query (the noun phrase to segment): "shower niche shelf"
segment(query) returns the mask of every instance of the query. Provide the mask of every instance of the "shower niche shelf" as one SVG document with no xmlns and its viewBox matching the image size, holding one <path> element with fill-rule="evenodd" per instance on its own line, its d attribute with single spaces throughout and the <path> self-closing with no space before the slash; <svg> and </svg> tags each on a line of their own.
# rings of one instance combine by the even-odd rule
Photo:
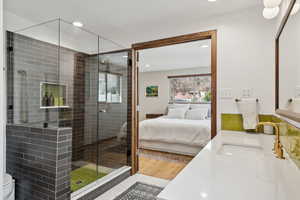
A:
<svg viewBox="0 0 300 200">
<path fill-rule="evenodd" d="M 65 108 L 69 108 L 69 106 L 67 104 L 67 87 L 66 85 L 48 82 L 41 82 L 40 85 L 40 109 L 46 109 Z"/>
</svg>

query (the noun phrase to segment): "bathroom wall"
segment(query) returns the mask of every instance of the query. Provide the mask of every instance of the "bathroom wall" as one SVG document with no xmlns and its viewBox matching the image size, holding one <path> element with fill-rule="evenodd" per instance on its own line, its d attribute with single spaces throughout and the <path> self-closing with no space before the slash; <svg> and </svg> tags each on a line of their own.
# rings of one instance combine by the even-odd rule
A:
<svg viewBox="0 0 300 200">
<path fill-rule="evenodd" d="M 127 121 L 127 117 L 128 79 L 128 74 L 127 63 L 123 66 L 119 66 L 111 64 L 109 71 L 114 73 L 122 74 L 122 103 L 106 103 L 108 104 L 99 103 L 99 110 L 104 109 L 107 111 L 104 113 L 99 113 L 99 118 L 97 118 L 97 113 L 91 111 L 95 109 L 94 105 L 98 103 L 97 91 L 98 87 L 97 85 L 98 81 L 98 65 L 96 56 L 92 56 L 88 58 L 87 72 L 86 75 L 87 76 L 86 83 L 87 87 L 86 104 L 86 122 L 90 125 L 86 126 L 86 130 L 92 138 L 85 138 L 85 143 L 91 140 L 96 137 L 97 132 L 94 130 L 97 130 L 97 119 L 100 127 L 98 135 L 100 139 L 107 139 L 112 138 L 117 136 L 123 124 Z M 101 64 L 100 66 L 100 70 L 105 70 L 105 66 Z"/>
<path fill-rule="evenodd" d="M 289 122 L 288 122 L 284 119 L 277 116 L 276 115 L 273 119 L 273 122 L 275 122 L 279 124 L 279 128 L 281 137 L 281 142 L 283 146 L 289 155 L 290 157 L 295 163 L 298 167 L 300 170 L 300 128 L 293 125 Z"/>
<path fill-rule="evenodd" d="M 286 120 L 274 115 L 260 115 L 259 117 L 259 121 L 262 122 L 272 122 L 277 123 L 278 126 L 280 131 L 281 138 L 281 142 L 283 145 L 286 151 L 289 155 L 290 157 L 299 168 L 300 170 L 300 128 L 295 126 L 288 122 Z M 222 130 L 239 131 L 245 131 L 243 127 L 243 120 L 241 115 L 239 114 L 222 114 Z M 260 133 L 264 130 L 260 129 L 259 131 Z M 255 130 L 251 130 L 252 133 Z"/>
<path fill-rule="evenodd" d="M 18 124 L 33 123 L 42 124 L 46 118 L 46 110 L 40 108 L 40 84 L 42 81 L 62 84 L 67 86 L 67 104 L 68 108 L 55 109 L 48 109 L 50 117 L 51 125 L 58 126 L 65 126 L 72 127 L 73 135 L 72 145 L 73 151 L 73 160 L 82 160 L 84 156 L 83 151 L 85 138 L 89 138 L 94 137 L 93 143 L 96 141 L 96 134 L 90 135 L 90 133 L 85 131 L 89 125 L 85 118 L 86 115 L 92 115 L 92 113 L 97 113 L 97 104 L 93 105 L 93 109 L 89 113 L 85 112 L 85 67 L 89 64 L 86 60 L 88 55 L 64 48 L 60 48 L 58 52 L 58 46 L 37 40 L 18 34 L 14 34 L 10 32 L 7 38 L 8 46 L 12 47 L 8 53 L 8 87 L 7 95 L 8 113 L 8 123 Z M 24 100 L 27 105 L 25 112 L 28 120 L 24 121 L 20 117 L 22 113 L 21 104 Z M 24 87 L 25 83 L 22 84 L 19 71 L 25 71 L 27 75 L 27 87 Z M 20 94 L 21 89 L 26 95 L 22 98 Z M 98 129 L 89 129 L 95 131 Z"/>
<path fill-rule="evenodd" d="M 127 69 L 121 69 L 117 67 L 111 67 L 111 71 L 114 72 L 114 71 L 122 74 L 122 103 L 116 103 L 103 105 L 99 104 L 99 109 L 104 108 L 108 111 L 105 113 L 100 113 L 99 118 L 99 126 L 101 127 L 100 132 L 100 139 L 106 139 L 110 138 L 115 137 L 119 134 L 121 128 L 126 121 L 127 123 L 127 81 L 128 81 L 127 77 L 127 73 L 128 73 Z"/>
<path fill-rule="evenodd" d="M 36 127 L 24 125 L 7 125 L 7 173 L 11 174 L 16 181 L 16 200 L 23 200 L 27 199 L 34 200 L 65 200 L 70 199 L 70 180 L 72 149 L 72 128 L 49 128 L 45 129 L 41 127 Z"/>
<path fill-rule="evenodd" d="M 118 41 L 128 45 L 132 43 L 141 42 L 174 36 L 190 33 L 204 31 L 213 29 L 217 29 L 218 43 L 218 64 L 217 68 L 218 84 L 218 126 L 221 130 L 221 113 L 239 113 L 234 98 L 241 97 L 243 88 L 248 88 L 253 90 L 253 97 L 260 98 L 260 114 L 270 114 L 274 113 L 275 86 L 274 85 L 275 79 L 274 75 L 275 71 L 274 67 L 275 63 L 274 52 L 274 37 L 276 26 L 276 20 L 265 20 L 262 15 L 263 4 L 258 7 L 244 9 L 236 12 L 220 16 L 216 16 L 204 19 L 196 16 L 187 23 L 178 27 L 175 22 L 162 27 L 153 28 L 143 32 L 142 30 L 125 37 L 125 39 L 120 38 Z M 232 92 L 232 98 L 221 98 L 222 89 L 229 88 Z"/>
<path fill-rule="evenodd" d="M 175 75 L 199 74 L 204 73 L 210 73 L 210 69 L 206 67 L 198 67 L 194 68 L 179 70 L 158 71 L 152 72 L 143 72 L 139 73 L 139 100 L 140 106 L 139 119 L 144 120 L 146 114 L 165 114 L 167 106 L 169 102 L 169 81 L 168 76 Z M 158 97 L 146 97 L 145 95 L 146 87 L 148 86 L 158 86 Z"/>
<path fill-rule="evenodd" d="M 275 94 L 274 81 L 274 52 L 269 50 L 274 48 L 274 37 L 276 26 L 276 20 L 267 20 L 262 17 L 262 6 L 237 11 L 239 12 L 229 13 L 222 16 L 217 16 L 205 19 L 197 19 L 197 16 L 186 24 L 179 26 L 175 23 L 171 23 L 167 26 L 154 28 L 156 29 L 134 31 L 129 34 L 122 34 L 122 38 L 117 38 L 118 41 L 128 47 L 137 42 L 141 42 L 174 36 L 190 33 L 204 31 L 214 29 L 218 29 L 218 109 L 218 121 L 219 129 L 221 129 L 221 113 L 238 113 L 234 97 L 238 97 L 242 96 L 242 88 L 249 88 L 253 90 L 253 97 L 258 97 L 260 100 L 260 112 L 263 114 L 270 114 L 274 113 L 274 100 Z M 9 19 L 7 26 L 8 29 L 13 29 L 18 27 L 24 19 L 16 20 L 19 17 L 6 14 Z M 233 99 L 224 99 L 220 97 L 221 92 L 223 88 L 231 88 Z"/>
<path fill-rule="evenodd" d="M 127 97 L 128 74 L 126 59 L 124 66 L 118 66 L 110 65 L 110 72 L 122 73 L 122 103 L 106 104 L 100 104 L 100 109 L 105 108 L 108 112 L 99 114 L 99 119 L 97 110 L 98 104 L 98 99 L 97 95 L 98 85 L 98 57 L 84 54 L 61 47 L 58 53 L 58 47 L 54 45 L 24 36 L 10 33 L 7 38 L 8 46 L 13 47 L 9 53 L 8 66 L 9 66 L 8 75 L 8 111 L 9 123 L 19 124 L 24 123 L 41 123 L 45 121 L 45 109 L 40 109 L 40 82 L 43 81 L 63 84 L 67 86 L 67 104 L 70 108 L 58 109 L 49 109 L 50 116 L 50 120 L 58 123 L 59 119 L 59 125 L 71 126 L 73 129 L 73 160 L 81 160 L 85 157 L 83 152 L 92 153 L 84 148 L 84 145 L 97 143 L 97 137 L 104 139 L 112 138 L 117 136 L 122 126 L 127 120 Z M 26 114 L 28 118 L 27 122 L 21 121 L 21 100 L 20 91 L 26 91 L 28 98 L 22 100 L 27 102 Z M 27 90 L 24 85 L 21 81 L 18 71 L 26 71 L 27 75 Z M 97 134 L 97 126 L 98 122 L 100 127 Z"/>
<path fill-rule="evenodd" d="M 28 37 L 17 34 L 7 33 L 9 34 L 7 38 L 11 48 L 7 53 L 11 55 L 8 57 L 9 65 L 9 77 L 13 85 L 8 85 L 8 106 L 10 114 L 8 120 L 11 123 L 19 124 L 22 123 L 42 122 L 46 120 L 45 109 L 40 109 L 40 84 L 42 81 L 63 84 L 67 86 L 67 104 L 71 109 L 73 106 L 73 88 L 74 59 L 76 52 L 62 48 L 60 51 L 60 63 L 58 63 L 58 47 L 50 44 L 32 39 Z M 57 109 L 49 109 L 50 121 L 58 121 L 58 115 L 59 113 Z M 21 72 L 26 72 L 26 84 L 21 77 Z M 22 111 L 21 105 L 25 101 L 27 105 Z M 21 90 L 25 91 L 25 96 L 21 96 Z M 27 119 L 28 120 L 24 121 L 24 113 Z"/>
<path fill-rule="evenodd" d="M 221 116 L 221 128 L 222 130 L 239 131 L 250 131 L 243 128 L 243 118 L 241 114 L 227 114 L 223 113 Z M 259 115 L 259 122 L 269 122 L 273 120 L 273 115 Z M 249 130 L 252 132 L 255 130 Z M 261 129 L 260 131 L 262 131 Z"/>
<path fill-rule="evenodd" d="M 97 108 L 98 104 L 97 100 L 98 88 L 97 82 L 98 76 L 98 57 L 96 56 L 90 56 L 86 58 L 85 77 L 85 103 L 84 107 L 85 111 L 84 116 L 85 120 L 84 125 L 84 132 L 86 133 L 86 137 L 84 137 L 81 141 L 81 143 L 85 144 L 89 144 L 94 143 L 96 138 L 97 138 L 97 127 L 98 111 L 94 109 Z"/>
</svg>

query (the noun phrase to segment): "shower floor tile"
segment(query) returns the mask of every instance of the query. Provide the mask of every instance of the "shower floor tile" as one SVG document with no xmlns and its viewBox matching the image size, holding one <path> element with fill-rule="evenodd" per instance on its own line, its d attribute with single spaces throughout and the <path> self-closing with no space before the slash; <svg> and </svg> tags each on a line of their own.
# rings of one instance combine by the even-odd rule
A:
<svg viewBox="0 0 300 200">
<path fill-rule="evenodd" d="M 72 171 L 71 174 L 71 191 L 73 192 L 103 177 L 107 175 L 109 173 L 105 173 L 99 172 L 98 176 L 95 167 L 93 168 L 88 165 L 83 167 L 82 167 Z"/>
</svg>

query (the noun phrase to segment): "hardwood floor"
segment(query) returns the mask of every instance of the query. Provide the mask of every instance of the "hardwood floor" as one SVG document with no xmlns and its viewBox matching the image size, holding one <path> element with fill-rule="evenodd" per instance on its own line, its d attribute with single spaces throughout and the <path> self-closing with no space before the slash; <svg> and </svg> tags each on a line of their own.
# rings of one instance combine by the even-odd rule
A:
<svg viewBox="0 0 300 200">
<path fill-rule="evenodd" d="M 168 153 L 160 152 L 145 150 L 140 150 L 139 157 L 139 173 L 149 176 L 170 180 L 176 177 L 179 172 L 185 167 L 192 158 L 191 156 L 187 156 Z"/>
</svg>

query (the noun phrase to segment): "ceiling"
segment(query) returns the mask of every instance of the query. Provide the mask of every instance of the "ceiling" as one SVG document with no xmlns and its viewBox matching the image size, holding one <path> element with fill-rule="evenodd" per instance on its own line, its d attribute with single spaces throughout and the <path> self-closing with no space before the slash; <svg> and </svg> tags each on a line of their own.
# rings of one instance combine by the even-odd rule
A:
<svg viewBox="0 0 300 200">
<path fill-rule="evenodd" d="M 210 67 L 211 44 L 210 40 L 202 40 L 198 41 L 173 45 L 157 48 L 148 49 L 139 51 L 140 55 L 139 56 L 139 63 L 140 71 L 143 72 L 162 71 L 183 69 L 201 67 Z"/>
<path fill-rule="evenodd" d="M 77 20 L 83 23 L 84 27 L 121 44 L 124 47 L 130 47 L 131 43 L 147 41 L 160 38 L 163 32 L 180 29 L 185 30 L 187 25 L 200 23 L 199 21 L 215 16 L 222 15 L 251 7 L 257 6 L 262 4 L 262 0 L 218 0 L 215 2 L 209 2 L 206 0 L 163 0 L 159 1 L 139 0 L 132 0 L 128 1 L 122 0 L 34 0 L 4 0 L 5 11 L 6 10 L 30 21 L 37 23 L 51 19 L 60 17 L 71 22 Z"/>
</svg>

